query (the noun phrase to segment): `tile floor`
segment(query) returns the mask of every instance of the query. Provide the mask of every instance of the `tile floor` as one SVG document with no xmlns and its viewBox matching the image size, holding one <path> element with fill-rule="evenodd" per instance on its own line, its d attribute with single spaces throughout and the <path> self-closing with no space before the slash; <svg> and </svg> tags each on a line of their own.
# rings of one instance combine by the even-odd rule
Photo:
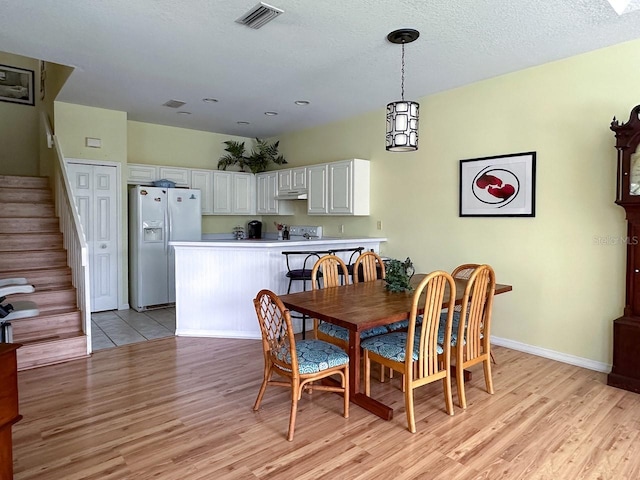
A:
<svg viewBox="0 0 640 480">
<path fill-rule="evenodd" d="M 139 312 L 133 310 L 116 310 L 96 313 L 92 313 L 92 347 L 93 351 L 170 336 L 175 335 L 175 307 Z"/>
</svg>

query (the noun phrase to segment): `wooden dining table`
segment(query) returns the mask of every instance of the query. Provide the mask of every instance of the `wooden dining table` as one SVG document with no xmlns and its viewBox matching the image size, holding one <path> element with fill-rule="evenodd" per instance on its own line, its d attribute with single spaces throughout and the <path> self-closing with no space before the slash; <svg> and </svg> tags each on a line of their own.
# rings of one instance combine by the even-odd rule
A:
<svg viewBox="0 0 640 480">
<path fill-rule="evenodd" d="M 350 359 L 349 370 L 349 380 L 350 398 L 352 402 L 386 420 L 392 419 L 394 413 L 392 408 L 360 392 L 360 366 L 361 360 L 360 333 L 370 328 L 408 319 L 411 309 L 413 292 L 391 292 L 386 289 L 384 280 L 373 281 L 283 295 L 279 297 L 287 308 L 345 328 L 349 331 L 349 341 L 348 354 Z M 463 296 L 467 280 L 463 279 L 455 279 L 456 287 L 456 304 L 460 304 Z M 511 285 L 496 284 L 496 294 L 512 291 Z M 411 278 L 411 283 L 414 288 L 427 275 L 418 273 Z M 448 304 L 450 293 L 448 287 L 442 305 Z"/>
</svg>

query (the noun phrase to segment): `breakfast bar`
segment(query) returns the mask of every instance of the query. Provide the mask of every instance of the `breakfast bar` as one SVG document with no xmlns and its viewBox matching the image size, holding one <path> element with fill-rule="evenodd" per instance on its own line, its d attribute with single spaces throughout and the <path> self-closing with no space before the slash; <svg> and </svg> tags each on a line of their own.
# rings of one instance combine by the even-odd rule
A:
<svg viewBox="0 0 640 480">
<path fill-rule="evenodd" d="M 261 335 L 252 300 L 261 289 L 269 289 L 280 295 L 287 293 L 288 284 L 287 269 L 283 251 L 304 251 L 315 250 L 322 251 L 360 247 L 379 252 L 380 242 L 385 242 L 386 238 L 361 237 L 357 238 L 328 238 L 293 241 L 286 241 L 274 239 L 246 240 L 225 239 L 196 242 L 170 242 L 175 249 L 176 303 L 176 336 L 192 336 L 260 339 Z M 294 328 L 298 333 L 302 328 L 302 320 L 294 320 Z M 301 291 L 301 285 L 293 285 L 291 292 Z M 312 322 L 307 322 L 308 329 Z"/>
</svg>

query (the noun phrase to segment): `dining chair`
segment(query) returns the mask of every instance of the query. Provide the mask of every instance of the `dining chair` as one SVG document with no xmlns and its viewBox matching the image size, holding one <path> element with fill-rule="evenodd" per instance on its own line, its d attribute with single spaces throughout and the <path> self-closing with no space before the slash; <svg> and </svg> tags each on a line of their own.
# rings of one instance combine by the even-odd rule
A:
<svg viewBox="0 0 640 480">
<path fill-rule="evenodd" d="M 293 441 L 298 403 L 305 389 L 321 390 L 342 393 L 344 397 L 344 417 L 349 418 L 349 389 L 348 382 L 349 358 L 345 351 L 329 343 L 317 340 L 295 340 L 289 311 L 274 292 L 268 290 L 261 290 L 254 300 L 254 304 L 261 330 L 264 359 L 264 377 L 253 410 L 258 411 L 267 386 L 273 385 L 291 388 L 291 407 L 287 441 Z M 315 383 L 312 388 L 310 383 L 337 374 L 340 378 L 340 387 Z M 286 381 L 272 379 L 274 374 L 284 377 Z"/>
<path fill-rule="evenodd" d="M 338 272 L 341 277 L 341 284 L 345 284 L 344 281 L 344 277 L 353 275 L 353 271 L 354 265 L 353 260 L 363 252 L 364 247 L 356 247 L 337 249 L 331 249 L 329 254 L 335 255 L 338 253 L 344 253 L 350 257 L 345 261 L 346 267 L 344 271 L 341 266 L 338 267 Z"/>
<path fill-rule="evenodd" d="M 352 280 L 354 284 L 362 282 L 374 281 L 378 279 L 386 279 L 386 272 L 384 263 L 379 255 L 372 251 L 367 251 L 360 254 L 353 265 Z"/>
<path fill-rule="evenodd" d="M 408 330 L 394 332 L 367 339 L 361 342 L 365 360 L 365 394 L 370 397 L 370 366 L 372 359 L 402 374 L 408 428 L 412 433 L 416 433 L 413 390 L 434 381 L 442 380 L 445 400 L 445 410 L 450 415 L 454 415 L 451 386 L 451 334 L 453 311 L 455 300 L 455 283 L 451 275 L 443 271 L 435 271 L 426 276 L 416 288 L 413 297 Z M 449 293 L 447 321 L 442 325 L 440 321 L 440 313 L 447 288 Z M 424 310 L 422 323 L 418 325 L 417 320 L 419 310 Z"/>
<path fill-rule="evenodd" d="M 469 276 L 460 306 L 461 310 L 457 318 L 454 313 L 451 340 L 452 356 L 455 360 L 456 370 L 456 382 L 459 402 L 459 406 L 464 409 L 467 407 L 464 383 L 464 369 L 479 363 L 483 364 L 486 388 L 489 395 L 494 393 L 491 368 L 491 355 L 490 332 L 493 299 L 495 292 L 495 273 L 489 265 L 478 265 Z M 441 317 L 441 325 L 445 320 Z"/>
<path fill-rule="evenodd" d="M 302 290 L 306 292 L 307 286 L 307 282 L 311 280 L 311 272 L 312 266 L 321 256 L 329 254 L 329 251 L 283 251 L 282 254 L 285 255 L 287 272 L 285 276 L 289 279 L 287 290 L 287 294 L 291 293 L 293 282 L 302 282 Z M 307 315 L 301 313 L 291 314 L 291 318 L 297 318 L 302 320 L 302 339 L 306 339 L 306 323 Z M 302 268 L 291 268 L 295 261 L 302 262 Z"/>
<path fill-rule="evenodd" d="M 316 261 L 311 273 L 311 279 L 312 289 L 339 287 L 343 280 L 348 286 L 350 283 L 348 275 L 341 275 L 340 271 L 347 272 L 347 267 L 344 261 L 336 255 L 325 255 Z M 317 339 L 329 342 L 348 351 L 348 341 L 349 333 L 346 328 L 316 319 L 314 319 L 314 330 Z M 387 332 L 386 327 L 378 326 L 361 332 L 361 339 L 368 338 L 371 336 L 383 334 Z"/>
</svg>

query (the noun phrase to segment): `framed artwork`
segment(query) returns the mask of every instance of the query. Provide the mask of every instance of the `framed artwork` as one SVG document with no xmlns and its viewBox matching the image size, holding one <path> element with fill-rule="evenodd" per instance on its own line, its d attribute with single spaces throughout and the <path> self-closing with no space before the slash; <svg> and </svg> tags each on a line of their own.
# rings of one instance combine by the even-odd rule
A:
<svg viewBox="0 0 640 480">
<path fill-rule="evenodd" d="M 472 159 L 460 160 L 460 170 L 459 217 L 475 217 L 482 216 L 535 217 L 535 188 L 536 152 L 519 153 Z"/>
<path fill-rule="evenodd" d="M 8 66 L 4 65 L 0 65 L 0 101 L 23 104 L 32 106 L 35 104 L 34 91 L 34 71 L 25 69 Z"/>
</svg>

